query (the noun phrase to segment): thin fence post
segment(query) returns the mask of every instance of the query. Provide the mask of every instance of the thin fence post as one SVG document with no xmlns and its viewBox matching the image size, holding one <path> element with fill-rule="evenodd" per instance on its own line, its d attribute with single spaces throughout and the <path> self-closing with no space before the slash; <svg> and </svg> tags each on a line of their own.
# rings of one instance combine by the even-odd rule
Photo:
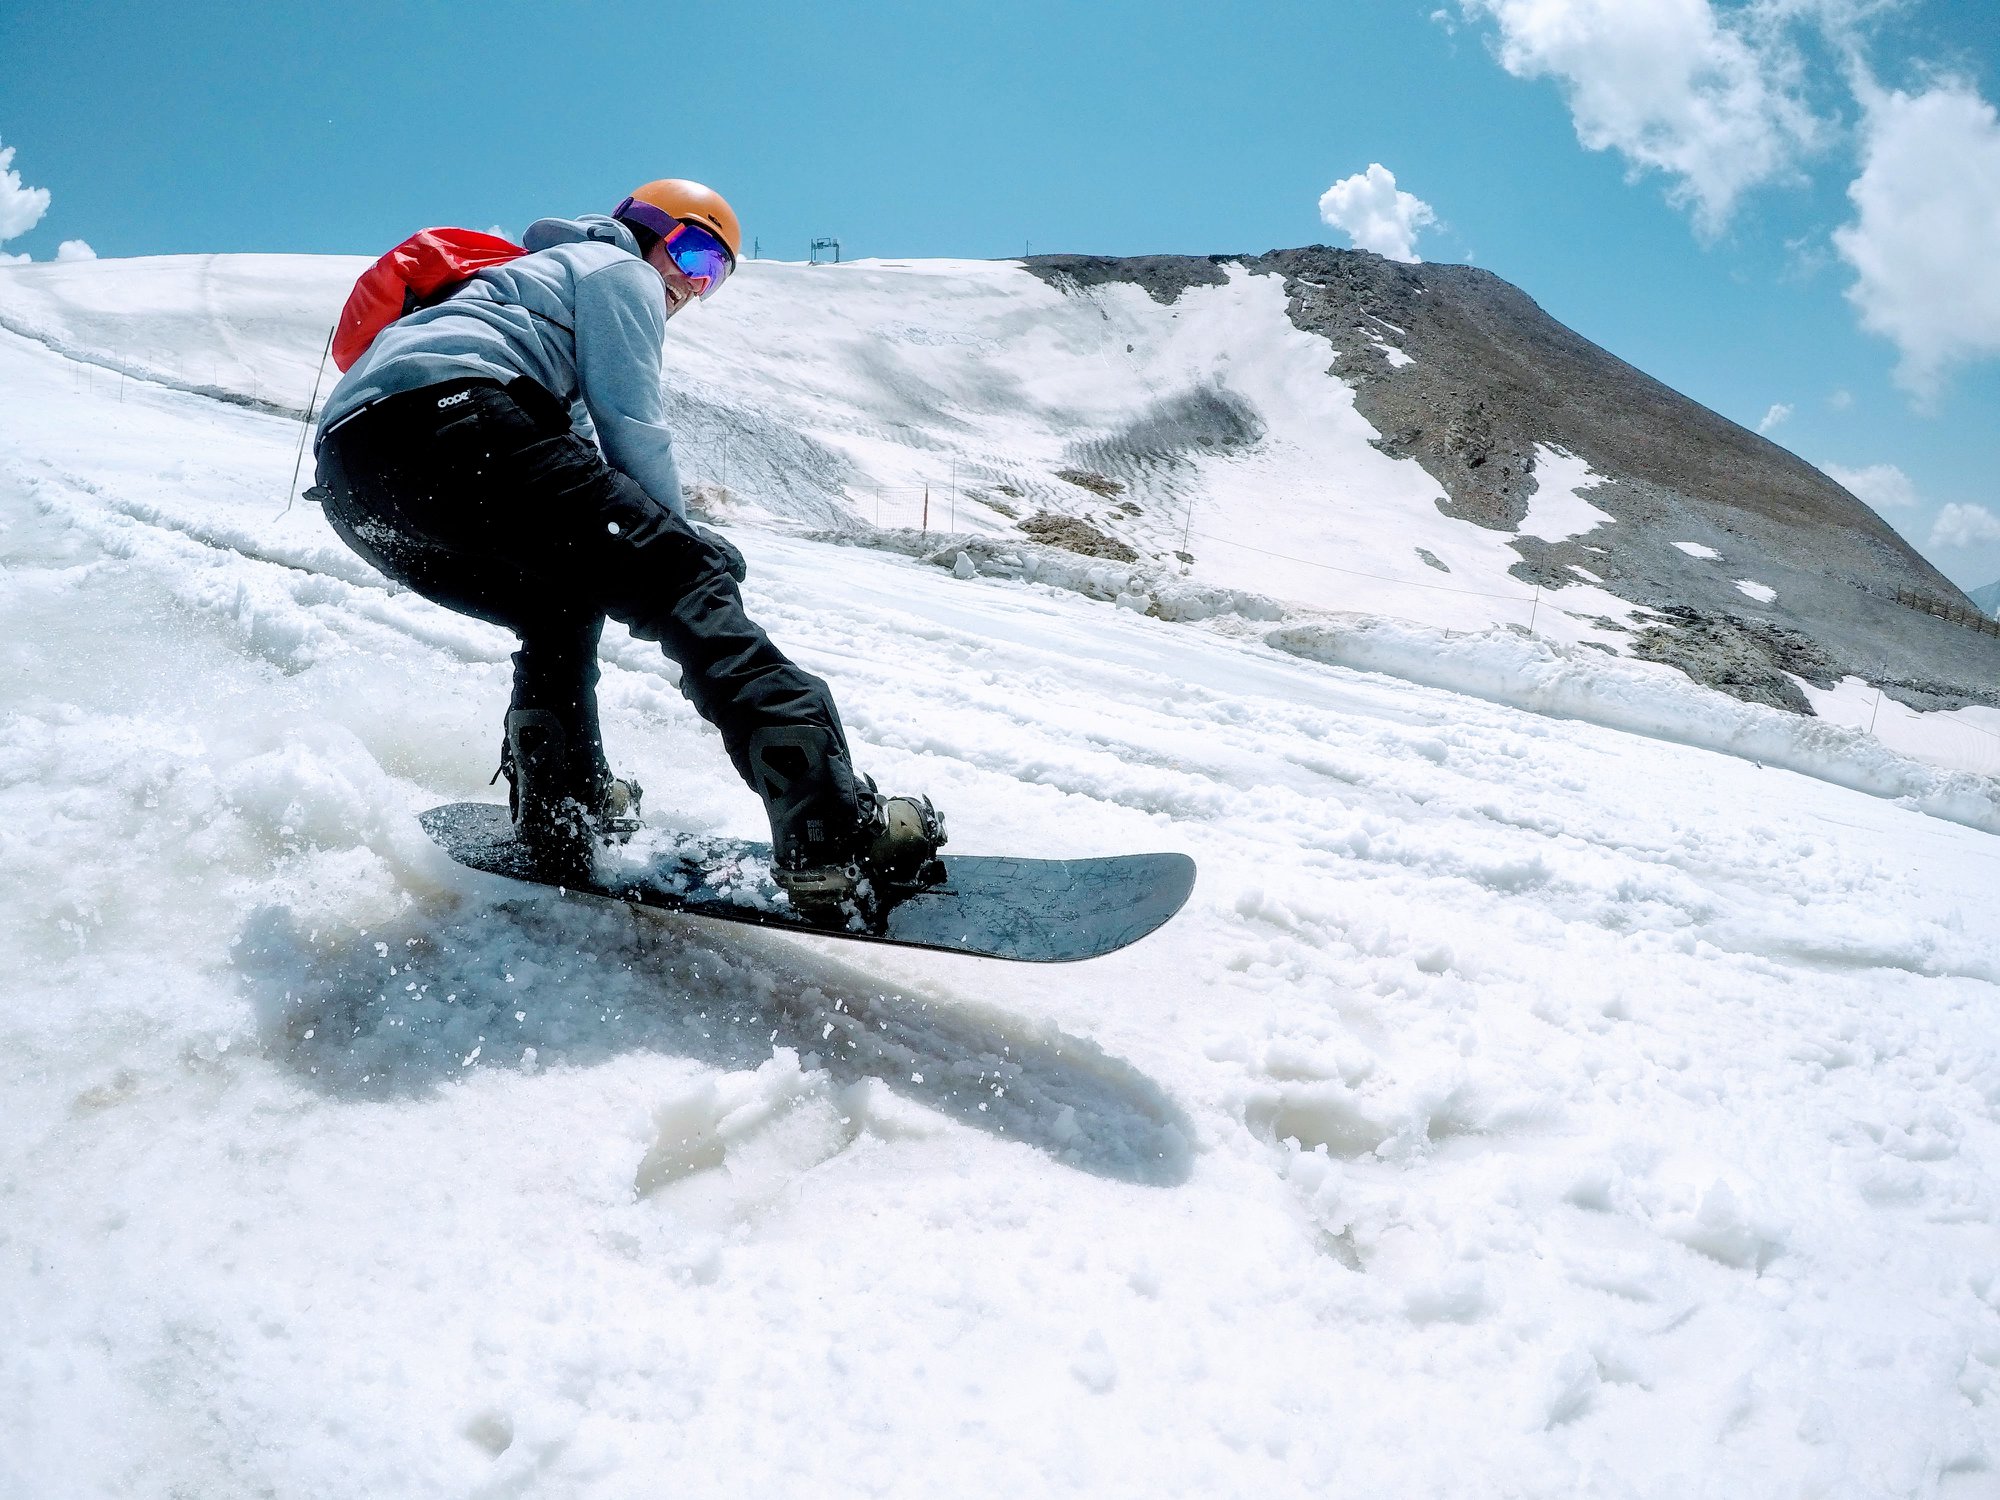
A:
<svg viewBox="0 0 2000 1500">
<path fill-rule="evenodd" d="M 1882 701 L 1882 689 L 1878 686 L 1877 696 L 1872 710 L 1868 733 L 1872 736 L 1875 732 L 1876 721 Z"/>
<path fill-rule="evenodd" d="M 1535 635 L 1535 628 L 1538 614 L 1541 586 L 1538 582 L 1535 587 L 1534 599 L 1531 608 L 1531 617 L 1529 625 L 1531 637 Z"/>
<path fill-rule="evenodd" d="M 921 535 L 927 536 L 928 528 L 928 521 L 929 485 L 926 481 L 923 491 Z"/>
</svg>

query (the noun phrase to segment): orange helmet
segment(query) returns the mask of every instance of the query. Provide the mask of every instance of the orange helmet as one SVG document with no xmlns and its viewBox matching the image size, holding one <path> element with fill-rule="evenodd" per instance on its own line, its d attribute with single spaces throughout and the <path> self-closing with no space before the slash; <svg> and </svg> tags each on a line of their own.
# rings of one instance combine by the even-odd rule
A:
<svg viewBox="0 0 2000 1500">
<path fill-rule="evenodd" d="M 672 225 L 661 227 L 657 216 L 699 224 L 713 232 L 724 243 L 732 259 L 740 259 L 741 229 L 735 212 L 720 194 L 700 183 L 684 179 L 658 179 L 636 189 L 613 210 L 613 217 L 628 218 L 664 235 Z"/>
</svg>

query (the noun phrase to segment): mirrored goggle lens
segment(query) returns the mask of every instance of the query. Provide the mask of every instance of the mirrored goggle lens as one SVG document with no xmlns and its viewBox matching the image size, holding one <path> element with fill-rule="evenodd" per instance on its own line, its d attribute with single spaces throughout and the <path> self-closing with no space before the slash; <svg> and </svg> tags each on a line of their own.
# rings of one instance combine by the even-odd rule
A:
<svg viewBox="0 0 2000 1500">
<path fill-rule="evenodd" d="M 699 295 L 705 299 L 716 291 L 734 268 L 727 248 L 717 236 L 699 225 L 683 222 L 665 240 L 670 260 L 686 275 L 703 283 Z"/>
</svg>

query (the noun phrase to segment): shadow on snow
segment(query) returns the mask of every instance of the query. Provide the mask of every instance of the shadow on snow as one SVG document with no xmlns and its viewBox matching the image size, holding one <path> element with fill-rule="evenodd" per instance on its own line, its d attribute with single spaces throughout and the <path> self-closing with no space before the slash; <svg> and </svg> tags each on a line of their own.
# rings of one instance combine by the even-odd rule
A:
<svg viewBox="0 0 2000 1500">
<path fill-rule="evenodd" d="M 290 910 L 272 906 L 252 914 L 237 942 L 234 958 L 269 1056 L 329 1096 L 375 1099 L 418 1096 L 478 1067 L 587 1066 L 635 1050 L 673 1053 L 725 1070 L 756 1068 L 782 1046 L 842 1084 L 868 1079 L 969 1126 L 1036 1147 L 1074 1168 L 1119 1181 L 1167 1187 L 1189 1176 L 1192 1131 L 1184 1115 L 1152 1080 L 1090 1042 L 960 1001 L 939 1002 L 890 990 L 862 970 L 805 950 L 781 937 L 739 929 L 725 946 L 704 943 L 697 920 L 551 894 L 500 900 L 448 896 L 369 931 L 302 930 Z"/>
</svg>

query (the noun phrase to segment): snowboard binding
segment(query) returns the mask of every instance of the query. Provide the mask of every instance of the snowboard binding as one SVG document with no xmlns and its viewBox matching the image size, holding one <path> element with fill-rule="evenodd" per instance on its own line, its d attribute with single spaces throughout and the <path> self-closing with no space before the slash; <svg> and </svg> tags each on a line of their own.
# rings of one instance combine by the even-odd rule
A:
<svg viewBox="0 0 2000 1500">
<path fill-rule="evenodd" d="M 936 852 L 947 839 L 943 819 L 927 797 L 884 796 L 868 777 L 855 773 L 834 733 L 814 726 L 784 726 L 758 731 L 749 749 L 755 784 L 771 819 L 775 882 L 802 916 L 815 923 L 874 926 L 898 899 L 941 881 L 945 872 Z"/>
<path fill-rule="evenodd" d="M 860 920 L 864 926 L 873 926 L 895 902 L 945 879 L 945 869 L 936 852 L 947 840 L 942 816 L 927 797 L 883 796 L 870 786 L 863 795 L 868 808 L 857 836 L 858 852 L 846 860 L 813 866 L 774 866 L 774 879 L 800 914 L 815 922 Z"/>
</svg>

